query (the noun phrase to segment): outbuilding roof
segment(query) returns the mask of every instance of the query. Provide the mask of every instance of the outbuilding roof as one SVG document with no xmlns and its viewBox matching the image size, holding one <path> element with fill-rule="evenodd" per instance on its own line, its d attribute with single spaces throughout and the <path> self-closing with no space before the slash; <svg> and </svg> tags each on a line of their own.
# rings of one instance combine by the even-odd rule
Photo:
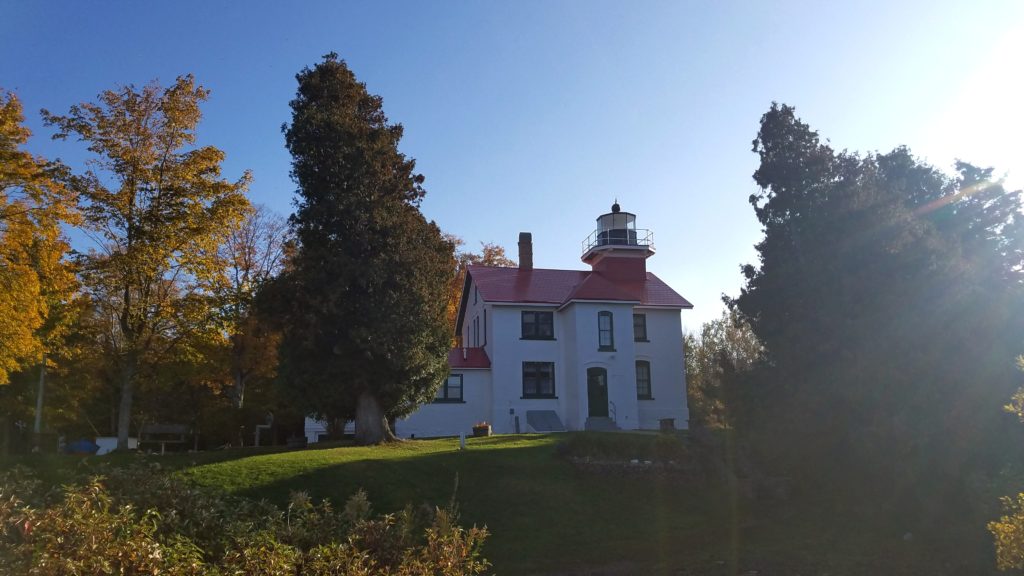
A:
<svg viewBox="0 0 1024 576">
<path fill-rule="evenodd" d="M 489 369 L 492 365 L 483 347 L 457 347 L 450 350 L 448 356 L 448 364 L 451 369 Z"/>
</svg>

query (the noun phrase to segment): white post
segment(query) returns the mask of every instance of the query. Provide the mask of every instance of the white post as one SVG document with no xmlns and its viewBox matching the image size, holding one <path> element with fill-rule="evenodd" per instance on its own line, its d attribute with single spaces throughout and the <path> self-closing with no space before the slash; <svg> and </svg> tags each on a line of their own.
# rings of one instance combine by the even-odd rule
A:
<svg viewBox="0 0 1024 576">
<path fill-rule="evenodd" d="M 460 450 L 465 450 L 466 448 L 466 441 L 465 434 L 464 432 L 460 432 L 459 438 L 460 446 Z"/>
</svg>

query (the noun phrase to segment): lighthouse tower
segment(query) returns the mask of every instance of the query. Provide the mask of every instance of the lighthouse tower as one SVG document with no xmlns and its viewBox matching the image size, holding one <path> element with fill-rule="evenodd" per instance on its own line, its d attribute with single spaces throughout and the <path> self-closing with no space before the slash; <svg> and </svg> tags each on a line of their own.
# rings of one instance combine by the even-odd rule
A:
<svg viewBox="0 0 1024 576">
<path fill-rule="evenodd" d="M 582 262 L 590 264 L 593 270 L 610 279 L 632 281 L 643 281 L 646 277 L 646 259 L 655 254 L 653 234 L 650 230 L 636 228 L 636 215 L 628 212 L 623 212 L 617 201 L 611 206 L 611 212 L 602 215 L 597 218 L 597 227 L 583 242 Z"/>
</svg>

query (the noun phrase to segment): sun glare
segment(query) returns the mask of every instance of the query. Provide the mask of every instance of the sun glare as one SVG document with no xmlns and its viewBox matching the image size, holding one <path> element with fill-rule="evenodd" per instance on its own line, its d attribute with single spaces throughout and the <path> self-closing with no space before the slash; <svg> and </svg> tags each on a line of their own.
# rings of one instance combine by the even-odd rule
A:
<svg viewBox="0 0 1024 576">
<path fill-rule="evenodd" d="M 1020 101 L 1024 88 L 1024 23 L 1010 29 L 994 46 L 986 58 L 977 63 L 977 67 L 965 74 L 958 70 L 951 71 L 950 84 L 953 95 L 937 122 L 932 127 L 925 149 L 932 161 L 940 165 L 949 165 L 957 158 L 982 166 L 993 166 L 996 170 L 996 176 L 1006 176 L 1007 188 L 1014 189 L 1024 187 L 1024 109 Z"/>
</svg>

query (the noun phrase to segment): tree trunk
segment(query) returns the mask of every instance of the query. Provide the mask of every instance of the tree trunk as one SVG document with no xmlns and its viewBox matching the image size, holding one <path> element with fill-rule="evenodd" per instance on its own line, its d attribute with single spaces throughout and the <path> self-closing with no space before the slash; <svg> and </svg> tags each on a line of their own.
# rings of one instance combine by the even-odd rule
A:
<svg viewBox="0 0 1024 576">
<path fill-rule="evenodd" d="M 355 431 L 355 440 L 358 445 L 374 445 L 397 440 L 393 433 L 377 398 L 371 392 L 362 392 L 358 399 L 356 408 Z"/>
<path fill-rule="evenodd" d="M 345 427 L 347 423 L 347 420 L 336 418 L 328 418 L 325 420 L 327 440 L 336 441 L 343 439 Z"/>
<path fill-rule="evenodd" d="M 240 410 L 243 407 L 246 379 L 245 375 L 240 371 L 236 371 L 234 376 L 235 384 L 232 391 L 232 399 L 236 410 Z"/>
<path fill-rule="evenodd" d="M 117 450 L 125 450 L 129 449 L 128 442 L 132 403 L 133 399 L 134 369 L 132 363 L 129 359 L 121 370 L 120 395 L 120 400 L 118 412 L 117 441 Z"/>
<path fill-rule="evenodd" d="M 240 410 L 243 406 L 246 380 L 247 376 L 245 366 L 245 359 L 246 353 L 244 337 L 240 334 L 236 334 L 231 337 L 232 342 L 231 357 L 231 368 L 233 373 L 234 385 L 230 393 L 232 401 L 236 410 Z"/>
<path fill-rule="evenodd" d="M 40 367 L 40 375 L 36 398 L 36 406 L 33 431 L 38 443 L 38 437 L 42 430 L 42 413 L 43 409 L 46 369 L 46 354 L 44 351 Z"/>
</svg>

